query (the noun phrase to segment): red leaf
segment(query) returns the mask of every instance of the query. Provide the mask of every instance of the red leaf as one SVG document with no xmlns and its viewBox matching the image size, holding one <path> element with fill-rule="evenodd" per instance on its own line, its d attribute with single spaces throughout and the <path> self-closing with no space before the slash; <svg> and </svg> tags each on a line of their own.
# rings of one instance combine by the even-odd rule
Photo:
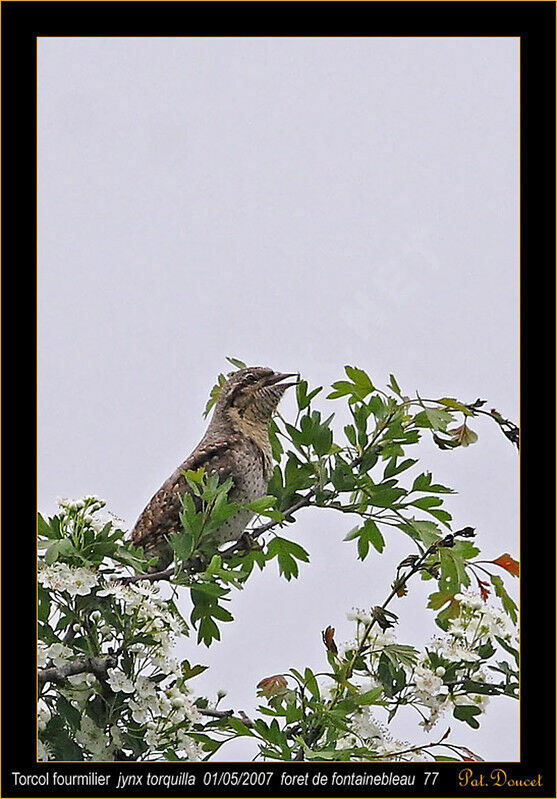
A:
<svg viewBox="0 0 557 799">
<path fill-rule="evenodd" d="M 519 576 L 519 562 L 512 558 L 509 553 L 505 553 L 496 559 L 491 562 L 498 565 L 514 576 Z"/>
<path fill-rule="evenodd" d="M 477 434 L 466 426 L 466 421 L 462 426 L 451 429 L 447 429 L 447 433 L 453 437 L 457 443 L 464 447 L 468 446 L 476 442 L 478 438 Z"/>
<path fill-rule="evenodd" d="M 490 590 L 489 585 L 486 581 L 483 581 L 476 577 L 480 591 L 482 599 L 486 602 L 490 594 Z"/>
<path fill-rule="evenodd" d="M 274 696 L 283 692 L 287 686 L 287 679 L 282 675 L 274 675 L 263 679 L 256 685 L 260 690 L 260 694 L 266 696 Z"/>
<path fill-rule="evenodd" d="M 469 755 L 469 757 L 463 756 L 461 760 L 474 762 L 475 761 L 479 762 L 483 762 L 483 758 L 476 754 L 468 748 L 463 746 L 458 747 Z"/>
<path fill-rule="evenodd" d="M 323 640 L 328 651 L 334 652 L 332 653 L 337 655 L 338 650 L 334 640 L 335 629 L 329 625 L 322 633 Z"/>
</svg>

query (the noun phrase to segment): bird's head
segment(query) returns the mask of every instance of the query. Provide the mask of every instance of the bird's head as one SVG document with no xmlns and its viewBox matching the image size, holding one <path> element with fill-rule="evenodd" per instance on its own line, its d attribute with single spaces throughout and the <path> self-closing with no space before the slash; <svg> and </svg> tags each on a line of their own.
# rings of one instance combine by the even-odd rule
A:
<svg viewBox="0 0 557 799">
<path fill-rule="evenodd" d="M 289 378 L 296 378 L 298 375 L 280 373 L 266 367 L 251 367 L 238 370 L 232 375 L 221 389 L 215 410 L 216 414 L 227 413 L 237 420 L 244 419 L 253 423 L 267 423 L 271 417 L 287 388 L 296 384 L 297 379 L 287 382 Z"/>
</svg>

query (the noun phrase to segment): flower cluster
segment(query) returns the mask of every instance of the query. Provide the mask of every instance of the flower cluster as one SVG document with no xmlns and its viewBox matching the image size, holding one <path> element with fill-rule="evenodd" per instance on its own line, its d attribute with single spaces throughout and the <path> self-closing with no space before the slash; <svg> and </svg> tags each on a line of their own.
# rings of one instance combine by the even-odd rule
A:
<svg viewBox="0 0 557 799">
<path fill-rule="evenodd" d="M 41 685 L 38 713 L 39 759 L 98 760 L 130 759 L 163 759 L 170 754 L 172 758 L 198 760 L 204 755 L 200 746 L 190 734 L 201 721 L 201 715 L 186 683 L 187 673 L 173 656 L 177 637 L 187 634 L 188 628 L 173 602 L 159 597 L 160 587 L 146 580 L 126 584 L 118 570 L 106 564 L 104 556 L 93 562 L 88 552 L 103 549 L 122 558 L 126 555 L 126 545 L 114 545 L 113 521 L 96 518 L 105 504 L 96 497 L 89 496 L 79 500 L 58 500 L 61 511 L 46 531 L 47 542 L 57 558 L 51 562 L 39 560 L 39 628 L 38 669 L 62 669 L 71 663 L 74 670 L 84 663 L 83 670 L 64 679 L 61 684 L 45 679 Z M 94 673 L 88 665 L 92 659 L 99 665 Z M 77 558 L 88 565 L 74 565 Z"/>
<path fill-rule="evenodd" d="M 446 634 L 435 636 L 423 653 L 397 644 L 393 628 L 383 629 L 372 623 L 372 612 L 354 608 L 347 616 L 348 620 L 356 622 L 356 634 L 354 639 L 339 646 L 338 659 L 362 678 L 358 688 L 364 697 L 377 688 L 373 701 L 383 704 L 391 715 L 402 705 L 411 706 L 421 717 L 420 726 L 428 733 L 445 713 L 449 712 L 477 727 L 475 716 L 484 712 L 488 704 L 493 684 L 487 677 L 486 664 L 500 644 L 512 653 L 516 638 L 506 616 L 498 609 L 487 603 L 481 596 L 470 591 L 463 591 L 454 597 L 458 614 L 449 620 Z M 404 750 L 404 759 L 419 759 L 419 754 L 406 743 L 394 741 L 386 728 L 375 717 L 368 706 L 356 706 L 350 720 L 350 732 L 338 741 L 339 748 L 365 746 L 379 759 L 386 755 L 396 758 Z M 336 691 L 333 687 L 327 694 L 331 698 Z M 506 687 L 498 684 L 503 693 Z"/>
<path fill-rule="evenodd" d="M 192 695 L 187 681 L 205 669 L 174 658 L 177 639 L 189 630 L 174 601 L 175 594 L 161 597 L 160 583 L 137 576 L 150 565 L 118 525 L 118 521 L 103 510 L 105 503 L 93 494 L 78 500 L 59 499 L 59 513 L 47 522 L 39 516 L 39 548 L 45 551 L 38 566 L 39 659 L 38 754 L 39 760 L 198 760 L 209 757 L 226 741 L 244 734 L 257 738 L 261 757 L 291 760 L 297 746 L 306 759 L 359 760 L 421 760 L 435 756 L 434 747 L 447 747 L 461 757 L 465 749 L 445 742 L 446 734 L 437 742 L 416 746 L 393 738 L 389 725 L 397 712 L 415 711 L 424 732 L 430 732 L 446 712 L 475 728 L 492 694 L 518 695 L 518 653 L 515 636 L 506 615 L 485 601 L 485 589 L 478 595 L 466 589 L 449 595 L 451 604 L 436 618 L 444 633 L 433 638 L 423 652 L 399 642 L 395 634 L 396 615 L 385 604 L 368 610 L 354 607 L 346 617 L 356 625 L 353 639 L 337 646 L 331 625 L 322 634 L 333 679 L 326 681 L 308 669 L 262 678 L 258 695 L 266 699 L 265 715 L 255 721 L 217 706 L 227 692 L 218 691 L 216 703 Z M 228 593 L 218 583 L 210 583 L 207 575 L 231 579 L 216 555 L 196 586 L 191 617 L 205 643 L 216 635 L 201 634 L 203 623 L 209 630 L 213 617 L 226 620 L 226 610 L 215 601 L 212 592 Z M 516 667 L 504 660 L 490 661 L 500 647 L 515 658 Z M 184 571 L 171 590 L 189 584 L 190 574 Z M 474 557 L 475 547 L 462 545 L 462 558 Z M 501 583 L 494 582 L 501 598 Z"/>
<path fill-rule="evenodd" d="M 81 567 L 72 567 L 62 562 L 57 562 L 51 565 L 39 564 L 38 580 L 39 584 L 52 591 L 65 592 L 72 597 L 79 595 L 84 596 L 90 593 L 93 588 L 98 584 L 98 576 L 89 569 Z"/>
</svg>

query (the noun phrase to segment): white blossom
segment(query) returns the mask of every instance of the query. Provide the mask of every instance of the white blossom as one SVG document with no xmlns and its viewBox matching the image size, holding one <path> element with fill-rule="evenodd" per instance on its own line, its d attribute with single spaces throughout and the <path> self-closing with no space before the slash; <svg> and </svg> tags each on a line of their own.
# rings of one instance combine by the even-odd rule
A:
<svg viewBox="0 0 557 799">
<path fill-rule="evenodd" d="M 132 718 L 139 724 L 144 724 L 148 721 L 150 717 L 147 709 L 144 704 L 130 699 L 129 706 L 132 712 Z"/>
<path fill-rule="evenodd" d="M 37 652 L 37 664 L 39 668 L 43 668 L 47 665 L 48 657 L 47 653 L 47 649 L 43 644 L 39 644 Z"/>
<path fill-rule="evenodd" d="M 473 610 L 477 610 L 482 608 L 486 605 L 484 601 L 479 594 L 468 591 L 464 591 L 456 594 L 455 599 L 459 601 L 463 605 L 467 606 Z"/>
<path fill-rule="evenodd" d="M 48 707 L 44 705 L 39 707 L 38 712 L 38 727 L 39 731 L 44 730 L 47 724 L 51 717 L 51 713 Z"/>
<path fill-rule="evenodd" d="M 348 621 L 355 621 L 367 625 L 371 623 L 372 619 L 371 615 L 368 612 L 361 609 L 353 608 L 352 612 L 346 614 Z"/>
<path fill-rule="evenodd" d="M 97 726 L 89 716 L 83 714 L 80 723 L 80 729 L 76 731 L 75 735 L 78 742 L 87 750 L 94 754 L 98 754 L 106 745 L 106 737 L 103 729 Z"/>
<path fill-rule="evenodd" d="M 448 703 L 447 696 L 443 699 L 437 698 L 434 702 L 429 705 L 430 715 L 428 719 L 422 720 L 419 724 L 424 730 L 426 732 L 430 732 L 436 724 L 447 708 Z"/>
<path fill-rule="evenodd" d="M 423 695 L 435 696 L 439 693 L 443 686 L 443 680 L 432 671 L 426 668 L 419 666 L 415 668 L 414 677 L 414 681 L 418 692 Z"/>
<path fill-rule="evenodd" d="M 37 757 L 39 761 L 47 761 L 51 759 L 51 752 L 47 744 L 43 743 L 39 738 L 38 742 L 37 753 Z"/>
<path fill-rule="evenodd" d="M 71 567 L 64 563 L 57 562 L 51 565 L 40 566 L 38 577 L 38 581 L 43 587 L 58 591 L 68 592 L 71 596 L 86 595 L 90 593 L 92 588 L 97 585 L 98 581 L 97 575 L 89 569 L 82 567 Z"/>
<path fill-rule="evenodd" d="M 134 685 L 122 670 L 115 668 L 108 668 L 107 670 L 108 676 L 109 674 L 107 681 L 114 692 L 134 693 Z"/>
<path fill-rule="evenodd" d="M 69 658 L 73 653 L 71 649 L 61 643 L 56 643 L 49 646 L 46 651 L 48 658 L 52 660 L 55 666 L 59 667 L 67 663 Z"/>
<path fill-rule="evenodd" d="M 449 634 L 457 638 L 462 638 L 466 637 L 468 626 L 461 617 L 449 620 L 448 630 Z"/>
<path fill-rule="evenodd" d="M 179 747 L 183 754 L 183 758 L 192 761 L 198 761 L 202 759 L 203 755 L 203 751 L 197 742 L 190 738 L 184 730 L 180 729 L 178 732 L 178 737 Z"/>
<path fill-rule="evenodd" d="M 484 612 L 482 621 L 486 626 L 491 636 L 498 636 L 502 638 L 510 638 L 511 634 L 509 623 L 507 617 L 496 609 L 488 605 Z"/>
<path fill-rule="evenodd" d="M 89 594 L 92 588 L 96 586 L 98 582 L 97 574 L 96 575 L 88 569 L 81 567 L 72 570 L 72 579 L 69 580 L 65 590 L 72 596 L 80 595 L 81 596 Z"/>
</svg>

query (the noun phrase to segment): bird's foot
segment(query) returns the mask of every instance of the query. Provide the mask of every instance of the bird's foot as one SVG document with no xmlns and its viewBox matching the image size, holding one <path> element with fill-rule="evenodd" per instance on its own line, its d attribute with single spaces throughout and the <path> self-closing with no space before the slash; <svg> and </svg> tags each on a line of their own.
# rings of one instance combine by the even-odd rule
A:
<svg viewBox="0 0 557 799">
<path fill-rule="evenodd" d="M 248 552 L 254 550 L 261 550 L 262 548 L 261 544 L 248 532 L 246 531 L 239 538 L 237 543 L 241 551 Z"/>
<path fill-rule="evenodd" d="M 209 565 L 210 559 L 208 556 L 202 553 L 198 553 L 192 557 L 188 561 L 188 570 L 194 573 L 198 573 L 204 571 L 207 567 Z"/>
</svg>

